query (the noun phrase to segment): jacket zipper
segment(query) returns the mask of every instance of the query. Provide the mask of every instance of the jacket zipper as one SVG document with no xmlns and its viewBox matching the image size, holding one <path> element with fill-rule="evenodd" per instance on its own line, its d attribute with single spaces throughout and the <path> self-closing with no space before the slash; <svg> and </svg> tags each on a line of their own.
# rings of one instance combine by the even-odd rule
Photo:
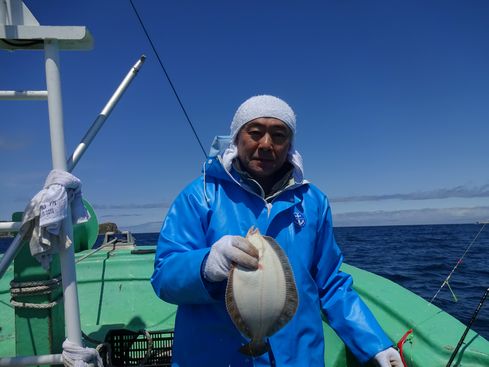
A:
<svg viewBox="0 0 489 367">
<path fill-rule="evenodd" d="M 231 173 L 222 166 L 222 162 L 220 157 L 218 157 L 218 159 L 227 175 L 240 187 L 246 191 L 258 197 L 263 200 L 264 203 L 267 208 L 267 219 L 270 217 L 271 211 L 273 205 L 273 201 L 282 193 L 297 187 L 304 185 L 304 184 L 308 182 L 304 179 L 302 183 L 295 183 L 276 193 L 274 197 L 269 204 L 269 202 L 268 202 L 261 196 L 249 189 L 241 185 L 241 183 L 236 180 L 231 174 Z M 263 190 L 259 184 L 258 184 L 262 192 L 263 192 Z"/>
</svg>

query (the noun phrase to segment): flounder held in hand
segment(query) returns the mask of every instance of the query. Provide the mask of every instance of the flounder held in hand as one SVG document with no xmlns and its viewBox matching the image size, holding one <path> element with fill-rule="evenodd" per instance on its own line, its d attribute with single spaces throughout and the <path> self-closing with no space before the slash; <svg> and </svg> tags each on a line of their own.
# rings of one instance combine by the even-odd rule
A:
<svg viewBox="0 0 489 367">
<path fill-rule="evenodd" d="M 226 306 L 233 322 L 243 335 L 251 339 L 250 343 L 241 347 L 240 351 L 246 355 L 257 356 L 265 353 L 268 349 L 267 338 L 275 333 L 291 320 L 297 310 L 298 302 L 298 296 L 295 282 L 291 267 L 285 252 L 272 237 L 262 236 L 259 231 L 251 228 L 246 237 L 258 251 L 259 255 L 258 270 L 251 270 L 236 266 L 230 271 L 226 292 Z"/>
</svg>

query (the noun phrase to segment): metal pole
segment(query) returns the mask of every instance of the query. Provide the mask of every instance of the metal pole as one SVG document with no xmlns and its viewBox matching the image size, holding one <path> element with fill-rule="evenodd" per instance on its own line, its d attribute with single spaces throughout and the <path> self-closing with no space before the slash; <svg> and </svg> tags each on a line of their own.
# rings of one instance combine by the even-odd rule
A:
<svg viewBox="0 0 489 367">
<path fill-rule="evenodd" d="M 12 261 L 16 256 L 20 250 L 21 248 L 22 242 L 24 235 L 24 233 L 18 233 L 10 245 L 7 249 L 3 256 L 0 260 L 0 279 L 2 278 Z"/>
<path fill-rule="evenodd" d="M 0 100 L 47 100 L 48 96 L 48 95 L 47 91 L 0 91 Z"/>
<path fill-rule="evenodd" d="M 54 354 L 50 355 L 33 356 L 17 357 L 10 357 L 0 358 L 0 366 L 26 366 L 49 365 L 59 365 L 63 364 L 63 359 L 61 354 Z"/>
<path fill-rule="evenodd" d="M 22 222 L 0 222 L 0 233 L 9 232 L 17 232 L 20 230 Z"/>
<path fill-rule="evenodd" d="M 66 163 L 66 170 L 70 172 L 72 171 L 101 128 L 115 106 L 116 105 L 131 82 L 137 74 L 145 60 L 146 56 L 142 55 L 134 65 L 123 80 L 103 109 L 73 153 Z M 22 244 L 21 239 L 18 234 L 0 261 L 0 280 L 8 267 L 19 251 Z M 5 223 L 0 223 L 0 232 L 19 231 L 21 222 L 7 222 Z M 22 92 L 5 91 L 3 95 L 12 97 L 16 93 Z M 40 91 L 36 93 L 45 93 L 47 98 L 48 92 Z M 2 91 L 0 91 L 0 100 L 2 96 Z M 62 118 L 62 110 L 61 112 L 61 120 Z M 64 148 L 64 139 L 63 146 Z"/>
<path fill-rule="evenodd" d="M 115 106 L 127 88 L 138 72 L 145 60 L 146 56 L 142 55 L 125 77 L 112 96 L 90 128 L 67 162 L 68 171 L 71 172 L 99 131 Z"/>
<path fill-rule="evenodd" d="M 49 94 L 48 103 L 53 168 L 67 171 L 64 137 L 62 104 L 59 59 L 59 49 L 57 40 L 45 40 L 45 62 L 47 89 Z M 82 343 L 80 315 L 76 279 L 76 275 L 74 251 L 74 245 L 67 247 L 60 245 L 59 250 L 64 298 L 64 308 L 66 332 L 68 340 L 81 347 Z M 73 242 L 73 227 L 70 215 L 64 221 L 64 229 Z M 72 212 L 68 206 L 68 213 Z"/>
</svg>

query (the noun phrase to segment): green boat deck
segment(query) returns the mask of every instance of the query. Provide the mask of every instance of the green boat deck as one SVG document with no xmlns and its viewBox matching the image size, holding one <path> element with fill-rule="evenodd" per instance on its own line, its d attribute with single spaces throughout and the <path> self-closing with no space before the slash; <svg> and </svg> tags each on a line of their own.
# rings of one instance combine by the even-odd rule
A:
<svg viewBox="0 0 489 367">
<path fill-rule="evenodd" d="M 132 246 L 121 246 L 114 249 L 105 248 L 77 262 L 77 275 L 82 331 L 87 337 L 87 346 L 93 346 L 89 340 L 103 342 L 108 330 L 115 329 L 145 330 L 152 331 L 173 329 L 176 306 L 163 302 L 155 296 L 149 281 L 153 268 L 154 254 L 149 251 L 155 247 L 138 246 L 136 252 Z M 356 289 L 368 305 L 395 344 L 409 329 L 414 328 L 413 337 L 405 343 L 404 354 L 409 367 L 445 366 L 465 329 L 464 325 L 454 318 L 411 292 L 384 278 L 345 264 L 343 270 L 353 275 Z M 13 276 L 13 266 L 11 266 L 0 283 L 0 357 L 16 356 L 15 320 L 14 309 L 10 302 L 9 284 Z M 470 331 L 453 365 L 468 366 L 489 366 L 489 342 L 473 331 Z M 325 360 L 327 366 L 356 366 L 357 364 L 331 329 L 324 322 L 324 330 L 326 341 Z M 21 343 L 33 345 L 26 350 L 36 350 L 35 320 L 41 316 L 43 311 L 34 310 L 28 327 L 21 328 Z M 92 250 L 86 250 L 76 254 L 77 259 L 84 257 Z"/>
</svg>

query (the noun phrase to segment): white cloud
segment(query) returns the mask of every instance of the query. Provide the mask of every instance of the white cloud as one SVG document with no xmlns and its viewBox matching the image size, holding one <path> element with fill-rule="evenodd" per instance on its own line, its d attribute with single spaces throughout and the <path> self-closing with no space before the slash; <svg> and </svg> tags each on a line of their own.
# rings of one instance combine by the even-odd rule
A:
<svg viewBox="0 0 489 367">
<path fill-rule="evenodd" d="M 165 202 L 157 202 L 159 203 L 154 203 L 138 204 L 134 203 L 124 204 L 108 204 L 110 205 L 102 204 L 93 204 L 93 208 L 98 210 L 115 209 L 113 210 L 120 209 L 150 209 L 169 208 L 170 204 L 171 203 Z"/>
<path fill-rule="evenodd" d="M 155 233 L 160 232 L 160 231 L 162 224 L 162 220 L 158 221 L 148 222 L 136 225 L 125 226 L 121 226 L 119 229 L 124 230 L 128 230 L 132 232 L 133 233 Z"/>
<path fill-rule="evenodd" d="M 339 203 L 346 202 L 378 201 L 387 200 L 428 200 L 435 199 L 458 198 L 474 198 L 489 197 L 489 184 L 471 187 L 462 185 L 450 188 L 443 188 L 427 191 L 421 191 L 406 193 L 399 193 L 376 195 L 355 195 L 331 198 L 331 202 Z"/>
<path fill-rule="evenodd" d="M 388 211 L 381 210 L 373 211 L 368 211 L 348 212 L 337 214 L 333 214 L 333 221 L 335 226 L 364 226 L 387 225 L 406 225 L 429 224 L 448 224 L 471 223 L 489 220 L 489 206 L 480 206 L 478 207 L 435 208 L 413 209 L 408 210 Z"/>
</svg>

